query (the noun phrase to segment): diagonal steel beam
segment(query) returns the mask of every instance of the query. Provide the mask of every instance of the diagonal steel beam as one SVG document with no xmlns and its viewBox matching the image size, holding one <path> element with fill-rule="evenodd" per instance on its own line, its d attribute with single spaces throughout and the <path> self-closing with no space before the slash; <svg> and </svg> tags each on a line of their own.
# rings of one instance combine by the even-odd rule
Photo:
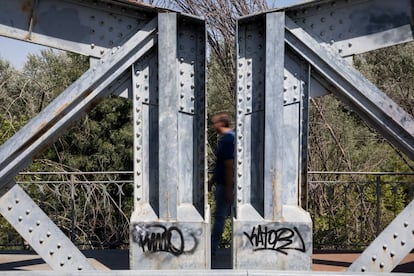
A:
<svg viewBox="0 0 414 276">
<path fill-rule="evenodd" d="M 322 0 L 317 1 L 309 1 L 303 4 L 293 6 L 286 9 L 286 14 L 290 18 L 314 38 L 319 44 L 330 47 L 340 55 L 344 57 L 410 41 L 413 40 L 413 0 L 400 0 L 396 1 L 384 0 Z"/>
<path fill-rule="evenodd" d="M 383 231 L 364 251 L 352 264 L 348 269 L 349 272 L 391 272 L 410 252 L 414 247 L 414 232 L 413 221 L 412 219 L 414 215 L 414 201 L 412 201 Z"/>
<path fill-rule="evenodd" d="M 122 47 L 104 57 L 100 62 L 99 66 L 90 69 L 80 78 L 69 87 L 41 112 L 26 125 L 17 133 L 0 147 L 0 187 L 11 180 L 17 173 L 30 163 L 34 155 L 42 151 L 46 146 L 50 144 L 76 119 L 92 108 L 107 95 L 108 89 L 104 89 L 126 70 L 138 59 L 150 49 L 154 46 L 155 42 L 154 34 L 157 27 L 156 17 L 148 23 L 143 29 L 138 32 Z"/>
<path fill-rule="evenodd" d="M 107 0 L 103 1 L 87 0 L 4 0 L 0 0 L 0 35 L 12 38 L 81 54 L 92 57 L 101 58 L 114 47 L 121 46 L 153 18 L 157 16 L 158 9 L 135 1 L 121 0 Z"/>
<path fill-rule="evenodd" d="M 406 154 L 410 158 L 414 160 L 414 118 L 406 112 L 381 91 L 347 63 L 338 55 L 334 53 L 327 48 L 322 46 L 312 37 L 292 20 L 286 16 L 286 32 L 285 41 L 288 47 L 298 54 L 312 66 L 313 74 L 318 78 L 322 78 L 333 87 L 332 92 L 343 101 L 349 105 L 367 122 L 393 144 Z"/>
<path fill-rule="evenodd" d="M 37 205 L 21 187 L 12 181 L 10 190 L 1 195 L 0 202 L 0 212 L 17 231 L 43 259 L 53 270 L 66 271 L 94 270 L 94 267 L 89 263 L 87 259 L 71 241 Z"/>
</svg>

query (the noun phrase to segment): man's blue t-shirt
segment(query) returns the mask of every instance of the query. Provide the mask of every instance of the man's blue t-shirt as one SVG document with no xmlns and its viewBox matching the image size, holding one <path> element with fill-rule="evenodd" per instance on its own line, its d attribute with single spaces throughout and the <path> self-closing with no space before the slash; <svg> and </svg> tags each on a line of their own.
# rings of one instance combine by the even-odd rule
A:
<svg viewBox="0 0 414 276">
<path fill-rule="evenodd" d="M 225 185 L 225 171 L 224 160 L 234 160 L 234 135 L 235 137 L 234 131 L 230 131 L 223 134 L 220 138 L 218 142 L 215 150 L 216 162 L 214 172 L 214 180 L 217 185 Z"/>
</svg>

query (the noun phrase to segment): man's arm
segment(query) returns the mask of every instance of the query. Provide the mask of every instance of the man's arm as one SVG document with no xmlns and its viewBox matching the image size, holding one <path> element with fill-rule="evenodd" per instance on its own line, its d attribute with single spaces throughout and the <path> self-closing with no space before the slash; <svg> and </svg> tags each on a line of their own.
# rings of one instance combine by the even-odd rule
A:
<svg viewBox="0 0 414 276">
<path fill-rule="evenodd" d="M 225 199 L 227 203 L 232 203 L 233 201 L 233 189 L 234 183 L 233 185 L 234 177 L 234 160 L 232 159 L 226 159 L 228 160 L 224 160 L 225 176 Z"/>
</svg>

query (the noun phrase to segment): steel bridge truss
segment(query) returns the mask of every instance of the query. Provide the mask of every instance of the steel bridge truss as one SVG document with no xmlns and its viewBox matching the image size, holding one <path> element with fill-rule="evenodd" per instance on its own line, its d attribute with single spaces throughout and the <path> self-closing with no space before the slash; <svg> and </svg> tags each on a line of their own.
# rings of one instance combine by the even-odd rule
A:
<svg viewBox="0 0 414 276">
<path fill-rule="evenodd" d="M 32 159 L 67 130 L 68 126 L 110 94 L 127 97 L 133 101 L 134 131 L 134 212 L 131 218 L 131 269 L 210 269 L 210 213 L 206 196 L 206 174 L 205 25 L 202 19 L 125 0 L 0 0 L 0 35 L 91 56 L 91 68 L 18 132 L 0 147 L 0 212 L 54 270 L 89 270 L 94 269 L 82 254 L 48 217 L 14 181 L 14 177 L 31 163 Z M 310 270 L 312 247 L 312 224 L 309 214 L 300 207 L 301 189 L 306 181 L 309 98 L 332 93 L 355 110 L 359 115 L 410 158 L 414 159 L 414 119 L 353 68 L 348 60 L 352 55 L 412 40 L 413 4 L 411 0 L 390 1 L 386 0 L 319 0 L 238 19 L 237 29 L 236 148 L 236 197 L 233 236 L 233 268 L 250 269 Z M 390 272 L 414 246 L 413 204 L 410 204 L 351 267 L 349 271 L 368 272 Z M 260 235 L 274 235 L 290 245 L 275 244 L 270 249 L 255 239 Z M 170 237 L 155 246 L 153 237 Z"/>
</svg>

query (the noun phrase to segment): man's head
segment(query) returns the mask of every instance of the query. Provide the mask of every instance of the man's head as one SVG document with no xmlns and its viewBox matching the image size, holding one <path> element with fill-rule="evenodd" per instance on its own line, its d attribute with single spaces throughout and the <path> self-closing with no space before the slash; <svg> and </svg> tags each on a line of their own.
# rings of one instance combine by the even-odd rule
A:
<svg viewBox="0 0 414 276">
<path fill-rule="evenodd" d="M 219 134 L 223 133 L 230 128 L 230 116 L 228 112 L 218 112 L 213 115 L 211 121 L 213 125 L 213 127 Z"/>
</svg>

